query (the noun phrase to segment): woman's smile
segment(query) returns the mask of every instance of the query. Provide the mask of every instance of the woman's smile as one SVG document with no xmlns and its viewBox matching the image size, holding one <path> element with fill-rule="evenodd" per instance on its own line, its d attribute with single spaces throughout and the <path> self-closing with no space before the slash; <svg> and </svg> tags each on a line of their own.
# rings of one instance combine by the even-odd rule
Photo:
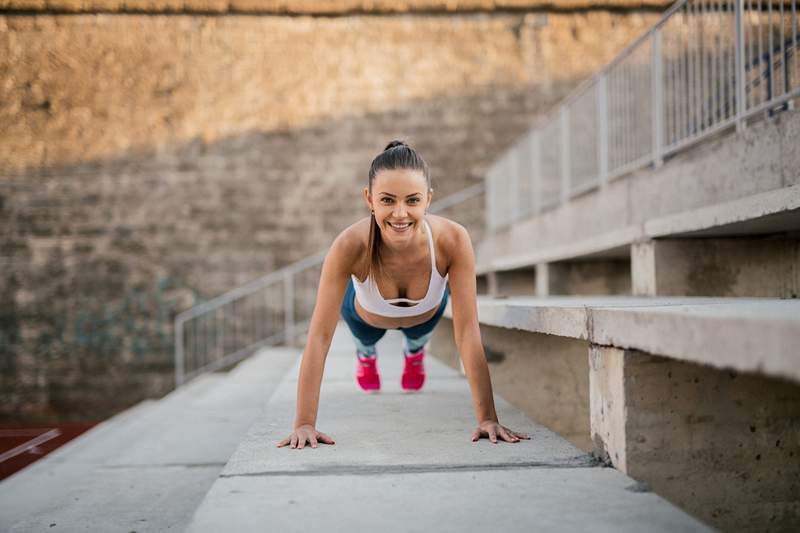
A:
<svg viewBox="0 0 800 533">
<path fill-rule="evenodd" d="M 408 231 L 413 224 L 410 222 L 396 223 L 398 222 L 388 222 L 387 220 L 387 224 L 396 232 L 401 233 Z"/>
</svg>

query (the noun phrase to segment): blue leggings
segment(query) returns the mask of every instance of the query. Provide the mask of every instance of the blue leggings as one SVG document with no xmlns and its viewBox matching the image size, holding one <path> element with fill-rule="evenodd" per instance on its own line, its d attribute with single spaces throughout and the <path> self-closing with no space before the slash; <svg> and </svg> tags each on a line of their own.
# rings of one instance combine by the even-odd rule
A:
<svg viewBox="0 0 800 533">
<path fill-rule="evenodd" d="M 353 335 L 357 350 L 370 355 L 376 354 L 375 345 L 385 334 L 386 329 L 373 327 L 362 320 L 358 315 L 355 309 L 355 290 L 351 277 L 341 307 L 341 315 Z M 432 335 L 434 328 L 443 314 L 446 307 L 449 295 L 449 288 L 447 285 L 440 305 L 434 316 L 424 323 L 409 327 L 397 327 L 404 333 L 404 347 L 407 353 L 415 353 L 426 344 Z"/>
</svg>

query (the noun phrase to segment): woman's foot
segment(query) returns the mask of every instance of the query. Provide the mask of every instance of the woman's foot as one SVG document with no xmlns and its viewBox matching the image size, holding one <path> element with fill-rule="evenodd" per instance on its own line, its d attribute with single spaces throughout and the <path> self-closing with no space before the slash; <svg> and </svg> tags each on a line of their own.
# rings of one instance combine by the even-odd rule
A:
<svg viewBox="0 0 800 533">
<path fill-rule="evenodd" d="M 380 390 L 380 376 L 377 369 L 377 358 L 375 355 L 369 356 L 360 351 L 357 351 L 358 363 L 356 375 L 357 381 L 362 390 L 366 392 L 376 392 Z"/>
<path fill-rule="evenodd" d="M 423 347 L 417 353 L 409 354 L 404 351 L 405 361 L 405 365 L 401 380 L 401 385 L 404 391 L 417 391 L 421 389 L 425 380 L 424 362 L 423 362 L 425 353 Z"/>
</svg>

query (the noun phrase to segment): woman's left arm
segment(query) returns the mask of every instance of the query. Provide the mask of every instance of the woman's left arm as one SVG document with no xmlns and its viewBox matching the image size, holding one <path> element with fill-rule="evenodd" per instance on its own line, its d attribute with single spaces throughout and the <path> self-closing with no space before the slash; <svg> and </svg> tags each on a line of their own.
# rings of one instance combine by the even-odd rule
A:
<svg viewBox="0 0 800 533">
<path fill-rule="evenodd" d="M 500 425 L 496 414 L 489 370 L 482 344 L 477 312 L 477 296 L 474 252 L 468 232 L 462 225 L 456 225 L 457 230 L 451 254 L 451 263 L 448 271 L 455 344 L 459 352 L 470 387 L 478 426 L 472 435 L 473 442 L 482 437 L 487 437 L 495 444 L 498 436 L 509 442 L 518 442 L 520 438 L 529 439 L 527 435 L 515 432 Z"/>
</svg>

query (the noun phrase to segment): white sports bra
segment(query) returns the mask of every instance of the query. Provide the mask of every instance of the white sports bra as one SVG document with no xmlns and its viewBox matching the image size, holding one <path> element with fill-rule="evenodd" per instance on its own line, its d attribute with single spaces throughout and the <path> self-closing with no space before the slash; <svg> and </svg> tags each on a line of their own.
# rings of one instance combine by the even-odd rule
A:
<svg viewBox="0 0 800 533">
<path fill-rule="evenodd" d="M 449 274 L 442 278 L 436 267 L 435 249 L 431 230 L 427 220 L 424 220 L 428 238 L 431 258 L 431 276 L 427 292 L 424 298 L 420 300 L 415 300 L 400 298 L 385 300 L 380 293 L 376 285 L 372 283 L 372 279 L 368 276 L 364 283 L 360 282 L 356 276 L 351 274 L 354 286 L 356 299 L 363 309 L 374 314 L 387 317 L 407 317 L 421 315 L 437 307 L 441 304 Z M 399 302 L 415 304 L 407 307 L 392 305 Z"/>
</svg>

